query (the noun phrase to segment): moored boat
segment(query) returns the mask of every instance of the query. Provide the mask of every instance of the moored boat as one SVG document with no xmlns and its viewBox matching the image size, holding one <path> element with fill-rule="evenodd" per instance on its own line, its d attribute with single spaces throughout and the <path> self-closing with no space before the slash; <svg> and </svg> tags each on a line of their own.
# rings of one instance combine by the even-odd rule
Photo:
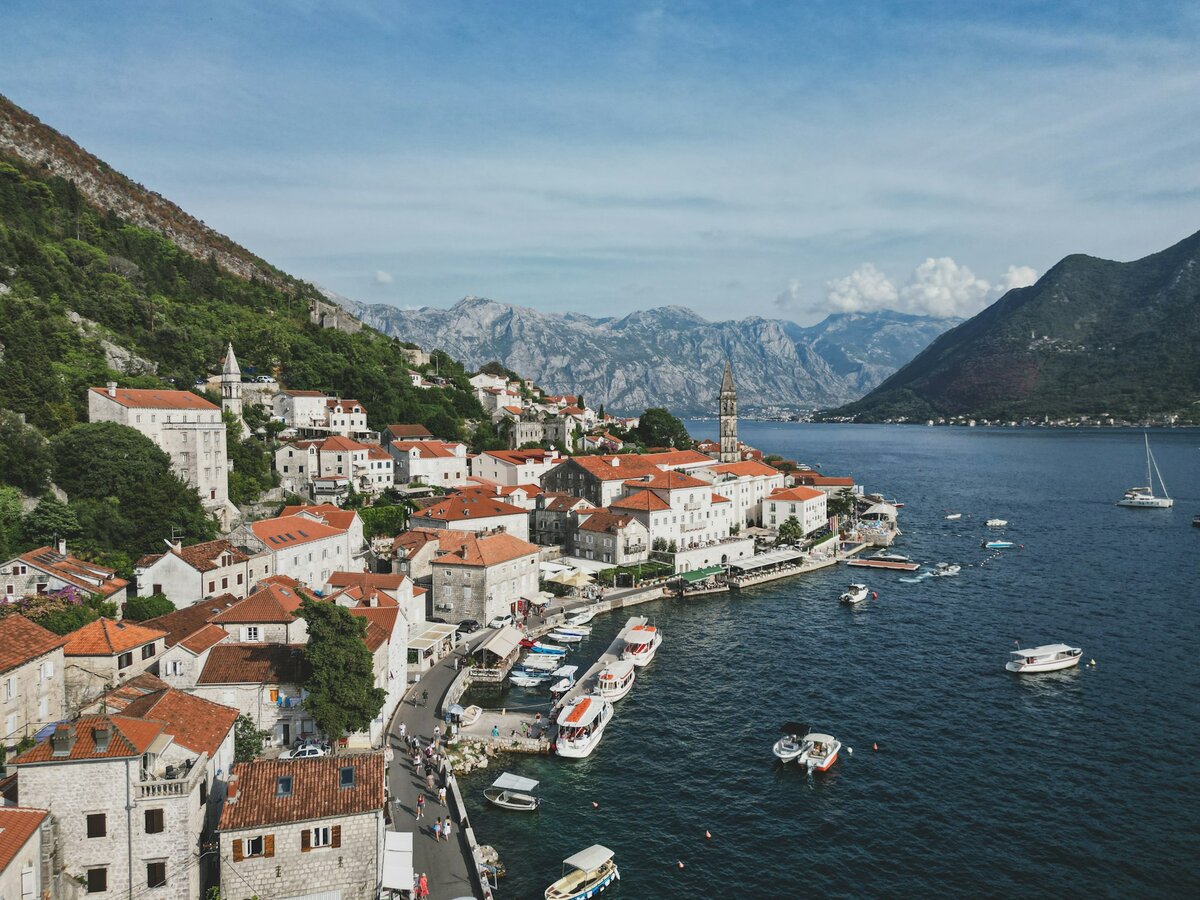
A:
<svg viewBox="0 0 1200 900">
<path fill-rule="evenodd" d="M 869 589 L 865 584 L 855 583 L 849 586 L 847 590 L 840 595 L 839 602 L 845 603 L 851 605 L 856 605 L 866 600 L 869 595 Z"/>
<path fill-rule="evenodd" d="M 589 609 L 574 613 L 565 620 L 567 625 L 574 626 L 580 626 L 585 625 L 591 621 L 595 615 L 595 610 Z"/>
<path fill-rule="evenodd" d="M 1007 526 L 1008 522 L 1007 520 L 998 518 L 991 518 L 986 521 L 986 526 L 991 527 L 1003 527 Z"/>
<path fill-rule="evenodd" d="M 950 577 L 957 576 L 961 570 L 961 566 L 956 564 L 950 564 L 943 562 L 938 563 L 933 573 L 933 577 Z"/>
<path fill-rule="evenodd" d="M 555 741 L 555 752 L 560 756 L 571 758 L 583 758 L 588 756 L 600 742 L 605 727 L 613 715 L 613 705 L 597 695 L 582 695 L 574 699 L 563 708 L 557 720 L 559 731 Z"/>
<path fill-rule="evenodd" d="M 1082 649 L 1059 643 L 1037 647 L 1009 651 L 1012 658 L 1005 666 L 1008 671 L 1016 673 L 1034 673 L 1054 671 L 1077 666 L 1082 656 Z"/>
<path fill-rule="evenodd" d="M 536 811 L 540 805 L 540 798 L 534 793 L 540 783 L 536 780 L 522 777 L 505 772 L 488 788 L 484 792 L 484 797 L 493 804 L 506 809 L 529 812 Z"/>
<path fill-rule="evenodd" d="M 909 558 L 899 554 L 887 553 L 880 553 L 864 558 L 857 558 L 846 561 L 847 566 L 872 568 L 911 572 L 920 569 L 920 564 L 909 560 Z"/>
<path fill-rule="evenodd" d="M 956 513 L 947 514 L 944 518 L 947 520 L 957 520 L 962 518 L 962 513 Z"/>
<path fill-rule="evenodd" d="M 563 860 L 563 875 L 544 891 L 545 900 L 586 900 L 596 896 L 620 878 L 619 870 L 613 858 L 613 851 L 598 844 L 590 847 Z"/>
<path fill-rule="evenodd" d="M 827 771 L 836 762 L 842 745 L 840 741 L 830 735 L 819 733 L 809 733 L 803 737 L 804 750 L 797 758 L 797 762 L 804 764 L 809 771 Z"/>
<path fill-rule="evenodd" d="M 509 677 L 510 682 L 514 685 L 522 687 L 534 687 L 542 685 L 551 680 L 551 674 L 547 672 L 526 671 L 514 670 Z"/>
<path fill-rule="evenodd" d="M 656 626 L 646 625 L 631 629 L 624 634 L 625 648 L 620 658 L 632 661 L 636 666 L 645 666 L 651 661 L 662 642 L 661 633 Z"/>
<path fill-rule="evenodd" d="M 1011 549 L 1016 546 L 1014 542 L 1005 540 L 984 541 L 981 546 L 986 549 L 996 550 L 1005 549 Z"/>
<path fill-rule="evenodd" d="M 556 679 L 549 690 L 556 696 L 567 693 L 575 684 L 575 677 L 578 670 L 578 666 L 572 665 L 558 667 L 551 675 L 551 680 Z"/>
<path fill-rule="evenodd" d="M 515 668 L 525 670 L 551 671 L 560 665 L 561 661 L 557 659 L 555 655 L 549 654 L 540 654 L 531 652 L 519 661 Z"/>
<path fill-rule="evenodd" d="M 568 648 L 553 644 L 536 641 L 530 649 L 533 653 L 538 654 L 557 655 L 559 656 L 564 655 L 568 652 Z"/>
<path fill-rule="evenodd" d="M 556 630 L 546 636 L 551 640 L 563 643 L 580 643 L 583 639 L 583 635 L 572 632 L 567 632 Z"/>
<path fill-rule="evenodd" d="M 773 754 L 784 763 L 796 760 L 805 751 L 805 745 L 802 736 L 808 732 L 808 724 L 793 722 L 787 722 L 780 727 L 784 735 L 774 743 L 772 750 Z"/>
<path fill-rule="evenodd" d="M 626 696 L 632 688 L 636 677 L 636 667 L 633 661 L 621 659 L 610 663 L 598 674 L 597 679 L 596 689 L 599 696 L 609 701 L 614 702 Z"/>
</svg>

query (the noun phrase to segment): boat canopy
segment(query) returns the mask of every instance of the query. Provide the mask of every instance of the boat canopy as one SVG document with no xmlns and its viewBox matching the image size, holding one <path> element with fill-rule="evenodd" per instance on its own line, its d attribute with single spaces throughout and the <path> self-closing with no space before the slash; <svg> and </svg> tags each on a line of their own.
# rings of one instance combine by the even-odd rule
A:
<svg viewBox="0 0 1200 900">
<path fill-rule="evenodd" d="M 614 854 L 612 850 L 597 844 L 575 854 L 562 861 L 566 865 L 587 872 L 597 869 L 612 858 Z"/>
<path fill-rule="evenodd" d="M 1018 657 L 1029 657 L 1046 656 L 1064 652 L 1074 652 L 1077 648 L 1062 644 L 1053 644 L 1038 647 L 1021 649 L 1011 651 L 1011 655 Z"/>
<path fill-rule="evenodd" d="M 702 581 L 712 576 L 723 573 L 725 570 L 723 566 L 716 566 L 714 565 L 682 573 L 679 578 L 689 583 L 693 583 Z"/>
<path fill-rule="evenodd" d="M 746 572 L 769 566 L 781 564 L 802 559 L 805 554 L 800 550 L 788 548 L 789 549 L 777 549 L 745 559 L 732 560 L 729 564 L 730 568 Z"/>
<path fill-rule="evenodd" d="M 536 790 L 540 782 L 536 780 L 519 776 L 506 772 L 501 775 L 493 782 L 492 787 L 497 789 L 518 791 L 527 793 Z"/>
<path fill-rule="evenodd" d="M 830 735 L 821 733 L 810 733 L 804 736 L 804 740 L 814 743 L 830 743 L 835 741 L 836 739 Z"/>
<path fill-rule="evenodd" d="M 587 726 L 600 716 L 602 707 L 598 699 L 588 695 L 579 698 L 571 704 L 563 708 L 557 720 L 558 725 L 564 727 L 574 727 Z"/>
<path fill-rule="evenodd" d="M 656 629 L 652 626 L 646 626 L 644 627 L 632 629 L 626 633 L 624 639 L 627 644 L 634 645 L 652 643 L 656 635 Z"/>
<path fill-rule="evenodd" d="M 551 674 L 552 677 L 563 677 L 572 676 L 577 672 L 579 667 L 576 665 L 567 665 L 556 668 Z"/>
<path fill-rule="evenodd" d="M 624 678 L 628 673 L 634 669 L 635 663 L 631 660 L 617 660 L 607 665 L 600 673 L 600 678 L 610 677 L 618 680 Z"/>
</svg>

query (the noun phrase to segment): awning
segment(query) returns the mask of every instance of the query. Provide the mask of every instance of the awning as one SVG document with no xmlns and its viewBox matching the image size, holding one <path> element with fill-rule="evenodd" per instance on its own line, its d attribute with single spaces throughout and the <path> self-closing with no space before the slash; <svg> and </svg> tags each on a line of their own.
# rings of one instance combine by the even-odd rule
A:
<svg viewBox="0 0 1200 900">
<path fill-rule="evenodd" d="M 504 659 L 517 647 L 524 636 L 520 630 L 513 626 L 506 626 L 494 634 L 485 644 L 478 648 L 493 654 L 500 659 Z"/>
<path fill-rule="evenodd" d="M 692 583 L 704 580 L 714 575 L 720 574 L 724 572 L 723 566 L 710 566 L 682 573 L 678 577 L 687 582 Z"/>
<path fill-rule="evenodd" d="M 413 832 L 390 831 L 385 833 L 385 842 L 383 868 L 382 887 L 387 890 L 400 891 L 411 891 L 414 885 L 413 862 Z"/>
<path fill-rule="evenodd" d="M 505 772 L 493 782 L 492 787 L 502 790 L 512 790 L 524 792 L 530 792 L 536 789 L 540 783 L 536 780 L 519 776 Z"/>
<path fill-rule="evenodd" d="M 777 549 L 762 554 L 758 554 L 748 559 L 741 559 L 729 562 L 730 567 L 744 572 L 803 559 L 804 552 L 794 549 Z"/>
<path fill-rule="evenodd" d="M 897 516 L 897 508 L 891 504 L 879 502 L 874 504 L 861 514 L 863 517 L 868 516 L 878 516 L 885 519 L 894 521 Z"/>
</svg>

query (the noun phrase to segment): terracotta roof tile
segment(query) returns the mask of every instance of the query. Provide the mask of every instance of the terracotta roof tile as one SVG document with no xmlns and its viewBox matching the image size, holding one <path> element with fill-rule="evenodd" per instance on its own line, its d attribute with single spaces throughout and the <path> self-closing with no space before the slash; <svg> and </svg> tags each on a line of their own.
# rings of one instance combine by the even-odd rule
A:
<svg viewBox="0 0 1200 900">
<path fill-rule="evenodd" d="M 394 593 L 402 588 L 408 577 L 402 574 L 382 574 L 365 572 L 335 571 L 328 577 L 327 584 L 332 587 L 337 588 L 352 586 L 375 589 Z"/>
<path fill-rule="evenodd" d="M 582 519 L 578 527 L 581 530 L 595 532 L 604 532 L 616 534 L 619 530 L 629 525 L 634 519 L 630 515 L 617 513 L 604 509 L 581 513 L 581 519 L 585 514 L 587 519 Z"/>
<path fill-rule="evenodd" d="M 434 565 L 468 566 L 477 567 L 493 566 L 540 552 L 538 546 L 525 541 L 503 532 L 496 534 L 480 536 L 467 532 L 459 532 L 465 536 L 462 545 L 457 551 L 446 553 L 434 559 Z"/>
<path fill-rule="evenodd" d="M 58 726 L 76 738 L 68 754 L 62 757 L 54 757 L 50 736 L 9 763 L 14 765 L 96 759 L 115 759 L 141 756 L 164 730 L 165 724 L 159 721 L 148 721 L 116 715 L 107 716 L 89 715 Z M 111 735 L 107 749 L 101 752 L 97 748 L 95 730 L 107 726 L 111 729 Z"/>
<path fill-rule="evenodd" d="M 527 516 L 527 511 L 500 500 L 468 492 L 461 495 L 453 495 L 414 514 L 412 520 L 417 521 L 426 519 L 438 521 L 468 521 L 486 518 L 517 515 Z"/>
<path fill-rule="evenodd" d="M 57 635 L 18 614 L 12 613 L 0 620 L 0 673 L 14 669 L 65 645 L 67 639 Z"/>
<path fill-rule="evenodd" d="M 22 562 L 43 572 L 54 576 L 67 583 L 93 593 L 109 596 L 120 591 L 128 585 L 128 580 L 117 578 L 114 570 L 58 552 L 54 547 L 46 546 L 27 552 L 19 557 Z"/>
<path fill-rule="evenodd" d="M 783 473 L 771 466 L 764 463 L 751 460 L 715 465 L 711 467 L 713 471 L 722 474 L 731 474 L 737 476 L 765 476 L 782 475 Z"/>
<path fill-rule="evenodd" d="M 235 624 L 256 624 L 260 623 L 289 624 L 296 619 L 296 612 L 304 599 L 302 595 L 291 588 L 276 584 L 265 584 L 245 599 L 233 604 L 227 609 L 212 617 L 210 621 L 218 625 Z"/>
<path fill-rule="evenodd" d="M 166 732 L 172 735 L 176 742 L 188 750 L 198 753 L 204 752 L 213 758 L 240 714 L 238 710 L 177 690 L 168 688 L 145 696 L 128 704 L 123 711 L 124 716 L 158 721 L 164 723 Z"/>
<path fill-rule="evenodd" d="M 163 409 L 174 410 L 218 411 L 218 407 L 202 397 L 189 391 L 179 391 L 152 389 L 116 389 L 116 397 L 110 397 L 105 387 L 92 387 L 91 392 L 104 397 L 124 407 L 131 408 Z"/>
<path fill-rule="evenodd" d="M 179 642 L 182 647 L 192 653 L 197 655 L 225 640 L 229 637 L 228 632 L 216 625 L 208 624 Z"/>
<path fill-rule="evenodd" d="M 610 509 L 620 509 L 652 512 L 670 510 L 670 505 L 651 490 L 641 490 L 632 495 L 614 500 L 610 505 Z"/>
<path fill-rule="evenodd" d="M 114 620 L 102 617 L 68 634 L 64 650 L 65 656 L 114 656 L 166 637 L 166 631 L 131 622 Z"/>
<path fill-rule="evenodd" d="M 461 445 L 454 442 L 445 442 L 433 440 L 419 441 L 406 441 L 392 441 L 391 446 L 406 453 L 415 449 L 419 458 L 450 458 L 456 456 L 453 448 Z"/>
<path fill-rule="evenodd" d="M 262 520 L 251 523 L 251 527 L 257 537 L 272 551 L 295 546 L 322 539 L 344 534 L 345 530 L 299 515 L 284 515 L 276 518 Z"/>
<path fill-rule="evenodd" d="M 302 513 L 320 518 L 331 527 L 349 531 L 357 518 L 357 513 L 353 510 L 343 509 L 328 503 L 313 505 L 295 505 L 285 506 L 280 513 L 280 517 L 291 516 Z"/>
<path fill-rule="evenodd" d="M 14 860 L 28 841 L 38 830 L 49 814 L 47 810 L 15 807 L 0 807 L 0 873 L 3 873 Z"/>
<path fill-rule="evenodd" d="M 659 490 L 672 490 L 705 487 L 708 483 L 687 474 L 673 470 L 654 472 L 638 478 L 626 481 L 627 485 L 635 487 L 644 487 Z"/>
<path fill-rule="evenodd" d="M 386 430 L 396 439 L 429 439 L 433 437 L 432 433 L 423 425 L 415 424 L 398 424 L 386 426 Z"/>
<path fill-rule="evenodd" d="M 173 612 L 147 620 L 141 624 L 147 627 L 164 630 L 167 634 L 165 645 L 168 649 L 205 629 L 212 617 L 229 608 L 240 600 L 231 594 L 223 594 L 216 597 L 201 601 L 191 606 L 180 608 Z"/>
<path fill-rule="evenodd" d="M 301 683 L 308 677 L 308 668 L 303 658 L 303 644 L 221 643 L 211 649 L 206 663 L 198 679 L 198 684 L 262 684 Z"/>
<path fill-rule="evenodd" d="M 369 813 L 384 809 L 384 764 L 382 751 L 369 753 L 347 754 L 300 760 L 260 760 L 235 764 L 218 830 L 227 831 Z M 278 796 L 277 785 L 281 776 L 292 777 L 292 790 L 289 796 Z M 341 788 L 341 770 L 347 767 L 354 768 L 354 787 Z"/>
<path fill-rule="evenodd" d="M 770 494 L 767 499 L 771 501 L 803 501 L 815 499 L 825 496 L 823 492 L 812 488 L 801 486 L 797 486 L 789 489 L 777 489 Z"/>
</svg>

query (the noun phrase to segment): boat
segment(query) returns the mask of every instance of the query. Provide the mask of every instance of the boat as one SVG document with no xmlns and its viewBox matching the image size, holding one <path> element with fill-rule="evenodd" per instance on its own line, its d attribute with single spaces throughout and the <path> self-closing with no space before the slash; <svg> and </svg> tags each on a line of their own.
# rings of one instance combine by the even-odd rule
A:
<svg viewBox="0 0 1200 900">
<path fill-rule="evenodd" d="M 538 654 L 556 655 L 560 656 L 564 655 L 568 652 L 568 648 L 553 644 L 536 641 L 530 649 L 533 653 Z"/>
<path fill-rule="evenodd" d="M 947 520 L 958 520 L 962 518 L 962 513 L 952 513 L 943 517 Z"/>
<path fill-rule="evenodd" d="M 613 715 L 613 705 L 598 695 L 582 695 L 573 699 L 562 710 L 557 720 L 559 730 L 555 742 L 555 752 L 560 756 L 571 758 L 583 758 L 588 756 L 600 741 L 605 727 Z"/>
<path fill-rule="evenodd" d="M 950 564 L 942 562 L 937 564 L 932 574 L 935 577 L 953 577 L 958 575 L 961 571 L 961 566 L 956 564 Z"/>
<path fill-rule="evenodd" d="M 510 682 L 514 685 L 522 687 L 537 687 L 551 680 L 551 674 L 547 672 L 542 672 L 522 671 L 514 670 L 509 677 Z"/>
<path fill-rule="evenodd" d="M 460 720 L 460 725 L 466 727 L 474 724 L 478 721 L 482 714 L 482 708 L 476 705 L 470 705 L 462 712 Z"/>
<path fill-rule="evenodd" d="M 856 605 L 866 600 L 869 595 L 869 590 L 866 585 L 858 583 L 852 583 L 847 590 L 840 595 L 839 602 L 845 603 L 851 605 Z"/>
<path fill-rule="evenodd" d="M 1005 540 L 984 541 L 981 546 L 986 549 L 996 550 L 1007 549 L 1011 549 L 1016 546 L 1014 542 Z"/>
<path fill-rule="evenodd" d="M 577 853 L 563 861 L 563 876 L 545 889 L 544 900 L 587 900 L 594 897 L 619 880 L 620 875 L 611 850 L 598 844 Z"/>
<path fill-rule="evenodd" d="M 636 677 L 636 667 L 633 661 L 621 659 L 608 664 L 597 676 L 596 693 L 610 702 L 614 702 L 626 696 L 632 688 Z"/>
<path fill-rule="evenodd" d="M 580 635 L 581 636 L 586 636 L 590 635 L 592 630 L 590 626 L 583 625 L 579 626 L 575 626 L 565 624 L 555 627 L 554 631 L 563 633 Z"/>
<path fill-rule="evenodd" d="M 562 663 L 553 654 L 547 654 L 529 653 L 517 665 L 515 668 L 521 670 L 536 670 L 549 672 L 558 667 Z"/>
<path fill-rule="evenodd" d="M 540 805 L 540 798 L 534 794 L 539 784 L 537 780 L 522 777 L 505 772 L 488 788 L 484 790 L 484 797 L 494 805 L 507 809 L 526 812 L 536 811 Z"/>
<path fill-rule="evenodd" d="M 805 765 L 809 771 L 827 771 L 836 761 L 842 745 L 840 741 L 830 735 L 819 733 L 808 733 L 802 739 L 804 748 L 801 754 L 796 758 L 797 762 Z"/>
<path fill-rule="evenodd" d="M 806 723 L 788 722 L 780 726 L 784 736 L 776 741 L 772 749 L 773 754 L 784 763 L 795 761 L 804 751 L 805 747 L 801 735 L 808 733 L 808 727 Z"/>
<path fill-rule="evenodd" d="M 1007 520 L 998 518 L 993 518 L 986 520 L 986 526 L 991 527 L 1003 527 L 1007 526 L 1008 522 Z"/>
<path fill-rule="evenodd" d="M 919 569 L 921 564 L 913 562 L 907 557 L 900 554 L 885 551 L 881 551 L 866 558 L 857 558 L 847 561 L 848 566 L 884 569 L 911 572 Z"/>
<path fill-rule="evenodd" d="M 1198 514 L 1193 517 L 1192 524 L 1195 527 L 1200 527 L 1200 514 Z"/>
<path fill-rule="evenodd" d="M 638 666 L 645 666 L 651 661 L 662 642 L 661 632 L 654 626 L 648 625 L 630 629 L 624 636 L 625 648 L 620 658 L 629 660 Z"/>
<path fill-rule="evenodd" d="M 1174 500 L 1170 498 L 1149 446 L 1148 435 L 1144 433 L 1147 473 L 1147 486 L 1130 488 L 1117 503 L 1118 506 L 1130 508 L 1172 508 Z M 1151 474 L 1152 465 L 1154 474 L 1158 476 L 1158 480 L 1163 492 L 1163 497 L 1155 496 L 1153 492 L 1153 480 Z"/>
<path fill-rule="evenodd" d="M 587 609 L 572 615 L 565 620 L 567 625 L 574 626 L 578 626 L 585 625 L 593 619 L 596 613 L 595 610 Z"/>
<path fill-rule="evenodd" d="M 575 676 L 578 670 L 578 666 L 572 665 L 568 665 L 557 668 L 551 675 L 551 679 L 558 679 L 550 688 L 552 694 L 557 695 L 566 694 L 575 684 Z"/>
<path fill-rule="evenodd" d="M 549 639 L 563 643 L 577 643 L 583 641 L 583 635 L 555 630 L 548 635 Z"/>
<path fill-rule="evenodd" d="M 873 554 L 868 558 L 894 562 L 911 562 L 910 558 L 904 555 L 886 550 L 880 550 Z"/>
<path fill-rule="evenodd" d="M 1077 666 L 1082 656 L 1082 649 L 1062 644 L 1053 644 L 1033 648 L 1019 649 L 1009 652 L 1013 658 L 1004 666 L 1008 671 L 1018 673 L 1034 673 L 1054 671 Z"/>
</svg>

